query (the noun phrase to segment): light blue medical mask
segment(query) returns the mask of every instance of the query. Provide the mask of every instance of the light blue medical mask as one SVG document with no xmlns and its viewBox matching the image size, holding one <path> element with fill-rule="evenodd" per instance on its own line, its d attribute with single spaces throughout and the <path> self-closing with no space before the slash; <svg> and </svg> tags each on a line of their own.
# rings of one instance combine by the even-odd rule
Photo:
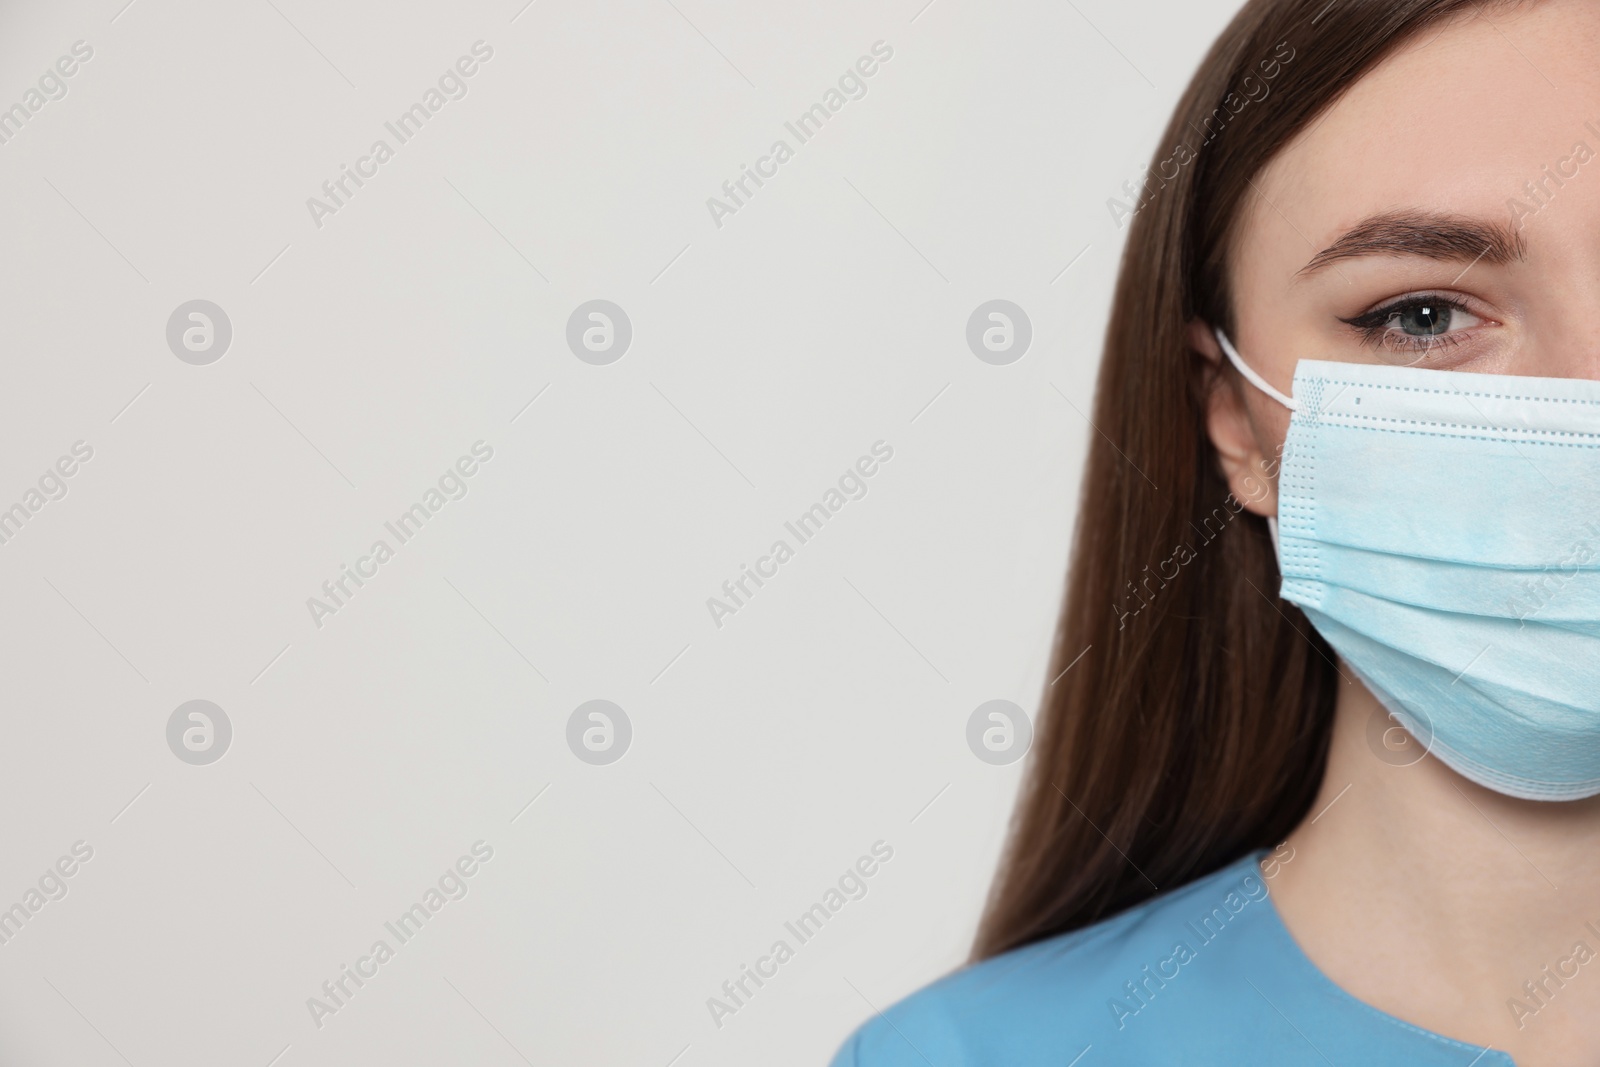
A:
<svg viewBox="0 0 1600 1067">
<path fill-rule="evenodd" d="M 1249 381 L 1293 411 L 1278 482 L 1278 518 L 1270 521 L 1282 576 L 1281 597 L 1301 607 L 1316 628 L 1401 725 L 1447 765 L 1486 788 L 1526 799 L 1565 800 L 1600 794 L 1600 381 L 1439 371 L 1414 367 L 1301 360 L 1287 398 L 1250 368 L 1218 330 L 1222 350 Z"/>
</svg>

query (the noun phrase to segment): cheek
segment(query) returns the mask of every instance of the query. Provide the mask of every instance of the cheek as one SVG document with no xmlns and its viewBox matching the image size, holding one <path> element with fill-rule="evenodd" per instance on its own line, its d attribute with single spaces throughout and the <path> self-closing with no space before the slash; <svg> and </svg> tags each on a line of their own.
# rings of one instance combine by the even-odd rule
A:
<svg viewBox="0 0 1600 1067">
<path fill-rule="evenodd" d="M 1259 456 L 1251 479 L 1239 478 L 1232 487 L 1236 495 L 1249 511 L 1265 516 L 1275 516 L 1277 512 L 1277 484 L 1284 457 L 1284 449 L 1290 422 L 1290 413 L 1271 399 L 1257 394 L 1248 401 L 1253 434 Z"/>
<path fill-rule="evenodd" d="M 1278 468 L 1282 463 L 1292 413 L 1270 398 L 1258 395 L 1251 399 L 1250 408 L 1255 437 L 1265 466 L 1272 474 L 1275 483 Z"/>
</svg>

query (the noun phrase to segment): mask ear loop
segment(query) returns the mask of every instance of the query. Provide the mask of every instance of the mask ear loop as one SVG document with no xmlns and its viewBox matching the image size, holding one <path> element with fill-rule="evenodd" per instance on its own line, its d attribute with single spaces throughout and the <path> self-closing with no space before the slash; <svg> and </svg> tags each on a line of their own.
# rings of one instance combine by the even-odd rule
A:
<svg viewBox="0 0 1600 1067">
<path fill-rule="evenodd" d="M 1223 332 L 1214 328 L 1213 332 L 1221 347 L 1232 364 L 1244 377 L 1261 391 L 1293 412 L 1298 410 L 1298 403 L 1294 398 L 1285 395 L 1269 383 L 1245 362 Z M 1267 521 L 1279 567 L 1280 575 L 1284 573 L 1277 516 L 1268 516 Z"/>
<path fill-rule="evenodd" d="M 1291 411 L 1299 410 L 1295 399 L 1280 392 L 1245 362 L 1223 332 L 1219 329 L 1214 329 L 1214 334 L 1227 357 L 1243 376 L 1260 390 L 1277 401 Z"/>
</svg>

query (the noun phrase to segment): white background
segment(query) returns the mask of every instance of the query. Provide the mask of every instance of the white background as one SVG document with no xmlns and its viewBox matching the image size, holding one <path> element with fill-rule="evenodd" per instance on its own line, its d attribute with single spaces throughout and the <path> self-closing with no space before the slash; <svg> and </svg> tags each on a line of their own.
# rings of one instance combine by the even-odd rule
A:
<svg viewBox="0 0 1600 1067">
<path fill-rule="evenodd" d="M 1168 112 L 1233 3 L 862 0 L 783 5 L 684 0 L 312 4 L 303 0 L 11 3 L 0 20 L 0 107 L 14 103 L 78 39 L 95 54 L 0 152 L 4 388 L 0 390 L 0 507 L 10 507 L 79 439 L 95 454 L 0 552 L 2 909 L 81 839 L 95 854 L 0 952 L 0 1063 L 45 1065 L 634 1064 L 644 1067 L 823 1063 L 861 1020 L 965 959 L 1023 765 L 988 766 L 966 748 L 966 721 L 977 704 L 1004 697 L 1035 713 L 1044 687 L 1112 278 L 1123 240 L 1106 204 L 1150 157 Z M 705 604 L 880 439 L 894 457 L 739 613 L 715 627 Z M 306 603 L 479 439 L 495 457 L 334 616 L 315 627 Z M 495 858 L 320 1029 L 306 1004 L 480 838 Z M 733 1016 L 715 1025 L 706 1004 L 879 839 L 895 857 Z M 334 215 L 315 226 L 305 201 L 356 159 L 478 39 L 494 57 Z M 635 336 L 621 361 L 592 367 L 566 348 L 567 316 L 595 297 L 624 307 Z M 568 715 L 595 697 L 624 707 L 635 735 L 620 762 L 591 767 L 566 747 Z M 981 363 L 965 344 L 967 316 L 997 297 L 1027 310 L 1032 347 L 1009 367 Z M 168 716 L 197 697 L 223 707 L 235 733 L 222 760 L 192 767 L 167 748 Z M 168 315 L 196 297 L 225 309 L 234 337 L 222 360 L 193 367 L 167 348 Z M 894 55 L 808 144 L 784 130 L 880 39 Z M 719 228 L 705 201 L 782 136 L 796 155 Z"/>
</svg>

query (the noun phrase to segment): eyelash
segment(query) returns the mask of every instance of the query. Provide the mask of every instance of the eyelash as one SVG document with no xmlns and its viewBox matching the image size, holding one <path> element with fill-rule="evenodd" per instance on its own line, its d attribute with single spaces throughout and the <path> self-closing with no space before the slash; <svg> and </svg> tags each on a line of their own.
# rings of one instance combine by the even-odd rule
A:
<svg viewBox="0 0 1600 1067">
<path fill-rule="evenodd" d="M 1410 336 L 1389 325 L 1390 320 L 1398 313 L 1425 307 L 1440 307 L 1470 315 L 1475 313 L 1461 301 L 1439 294 L 1419 294 L 1402 298 L 1390 304 L 1355 317 L 1341 320 L 1361 333 L 1363 342 L 1374 347 L 1386 346 L 1392 349 L 1433 350 L 1451 347 L 1462 342 L 1454 332 L 1427 336 Z"/>
</svg>

